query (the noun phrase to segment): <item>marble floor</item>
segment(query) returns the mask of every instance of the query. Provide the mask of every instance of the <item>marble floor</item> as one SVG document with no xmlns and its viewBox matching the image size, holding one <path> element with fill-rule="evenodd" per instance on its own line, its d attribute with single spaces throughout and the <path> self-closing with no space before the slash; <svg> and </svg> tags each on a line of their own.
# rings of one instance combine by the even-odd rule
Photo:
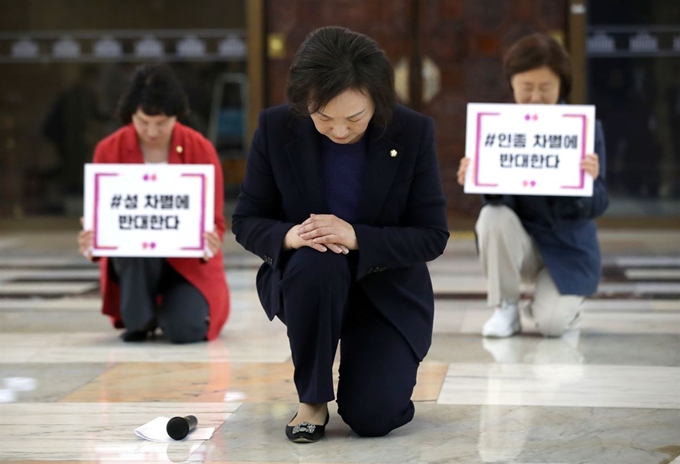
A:
<svg viewBox="0 0 680 464">
<path fill-rule="evenodd" d="M 436 296 L 435 331 L 431 350 L 421 366 L 413 399 L 417 407 L 414 421 L 384 438 L 359 438 L 338 418 L 333 404 L 326 439 L 311 445 L 292 444 L 286 440 L 282 429 L 297 407 L 285 327 L 278 321 L 269 322 L 260 307 L 253 284 L 259 259 L 242 251 L 229 235 L 225 245 L 225 266 L 232 291 L 232 316 L 217 341 L 188 346 L 172 346 L 161 338 L 142 344 L 124 344 L 99 311 L 97 270 L 75 252 L 74 232 L 0 234 L 0 462 L 119 463 L 123 462 L 290 463 L 680 463 L 680 232 L 674 231 L 601 230 L 605 274 L 597 294 L 587 301 L 581 326 L 560 339 L 544 339 L 524 320 L 525 336 L 502 340 L 482 340 L 479 329 L 491 312 L 484 303 L 485 281 L 470 233 L 454 233 L 444 256 L 430 264 Z M 137 437 L 133 431 L 154 418 L 194 414 L 202 427 L 216 427 L 210 440 L 153 443 Z"/>
</svg>

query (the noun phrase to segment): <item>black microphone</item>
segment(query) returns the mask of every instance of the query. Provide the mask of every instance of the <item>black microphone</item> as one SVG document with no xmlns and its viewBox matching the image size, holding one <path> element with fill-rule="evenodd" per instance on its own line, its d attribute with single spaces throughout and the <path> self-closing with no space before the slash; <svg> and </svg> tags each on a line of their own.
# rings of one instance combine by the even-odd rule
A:
<svg viewBox="0 0 680 464">
<path fill-rule="evenodd" d="M 184 417 L 174 417 L 169 420 L 166 427 L 167 434 L 174 440 L 182 440 L 192 431 L 197 428 L 197 419 L 194 415 L 189 415 Z"/>
</svg>

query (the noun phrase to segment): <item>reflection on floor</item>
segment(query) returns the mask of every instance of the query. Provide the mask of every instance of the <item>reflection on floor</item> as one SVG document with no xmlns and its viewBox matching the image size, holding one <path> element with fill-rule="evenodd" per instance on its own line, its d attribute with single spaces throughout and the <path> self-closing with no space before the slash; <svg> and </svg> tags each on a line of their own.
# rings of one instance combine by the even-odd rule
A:
<svg viewBox="0 0 680 464">
<path fill-rule="evenodd" d="M 297 406 L 288 346 L 283 324 L 266 320 L 253 286 L 259 259 L 243 252 L 230 238 L 225 245 L 225 264 L 232 291 L 232 317 L 217 341 L 189 346 L 171 346 L 161 338 L 141 345 L 123 344 L 99 310 L 97 270 L 74 252 L 73 234 L 5 234 L 0 240 L 0 462 L 111 463 L 115 462 L 304 463 L 465 463 L 488 462 L 559 463 L 670 463 L 680 455 L 680 250 L 677 232 L 601 231 L 605 270 L 598 294 L 587 302 L 581 328 L 558 340 L 539 337 L 528 320 L 524 320 L 525 336 L 502 340 L 483 340 L 478 332 L 491 311 L 484 302 L 485 282 L 470 235 L 455 233 L 444 256 L 430 265 L 437 297 L 434 343 L 420 370 L 414 397 L 417 418 L 410 424 L 381 439 L 359 439 L 333 412 L 325 440 L 308 446 L 288 443 L 282 430 Z M 155 417 L 196 414 L 200 426 L 217 428 L 210 440 L 155 443 L 138 439 L 132 431 Z"/>
</svg>

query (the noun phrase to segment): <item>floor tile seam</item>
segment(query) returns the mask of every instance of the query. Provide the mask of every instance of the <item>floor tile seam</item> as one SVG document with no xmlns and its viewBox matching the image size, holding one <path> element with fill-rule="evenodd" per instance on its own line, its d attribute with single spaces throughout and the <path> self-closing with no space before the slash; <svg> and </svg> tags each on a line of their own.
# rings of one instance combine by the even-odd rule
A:
<svg viewBox="0 0 680 464">
<path fill-rule="evenodd" d="M 655 411 L 680 411 L 680 405 L 662 405 L 658 404 L 652 407 L 648 405 L 612 404 L 600 405 L 592 403 L 586 404 L 566 404 L 558 402 L 554 404 L 537 404 L 529 402 L 511 401 L 487 401 L 483 402 L 479 401 L 462 401 L 442 402 L 437 399 L 437 406 L 465 406 L 494 407 L 549 408 L 554 409 L 558 408 L 571 409 L 581 408 L 584 409 L 594 409 L 601 410 L 605 409 L 614 410 L 634 410 L 638 411 L 642 410 Z"/>
<path fill-rule="evenodd" d="M 114 405 L 110 407 L 118 409 L 137 407 L 141 405 L 153 407 L 151 409 L 160 409 L 166 407 L 182 407 L 199 409 L 204 408 L 211 408 L 227 405 L 234 406 L 234 411 L 247 403 L 241 402 L 232 402 L 216 401 L 212 402 L 168 401 L 127 401 L 123 402 L 113 401 L 68 401 L 64 402 L 58 401 L 16 401 L 11 403 L 0 403 L 0 411 L 10 409 L 16 409 L 19 407 L 25 411 L 28 409 L 37 409 L 47 406 L 58 406 L 63 409 L 82 407 L 91 411 L 91 405 Z M 278 404 L 278 402 L 257 402 L 258 404 L 267 403 Z M 86 410 L 84 413 L 89 414 Z"/>
<path fill-rule="evenodd" d="M 616 368 L 620 367 L 637 368 L 643 369 L 646 368 L 665 368 L 680 369 L 680 361 L 676 364 L 664 364 L 660 363 L 656 364 L 613 364 L 609 363 L 605 364 L 600 364 L 596 361 L 587 360 L 585 361 L 575 361 L 571 363 L 561 362 L 558 364 L 543 362 L 538 363 L 534 362 L 515 362 L 511 363 L 499 362 L 477 363 L 465 363 L 455 362 L 449 363 L 449 365 L 462 366 L 477 366 L 481 365 L 490 366 L 501 366 L 505 367 L 518 366 L 522 368 L 530 367 L 535 368 L 539 368 L 546 366 L 568 368 L 572 368 L 576 366 L 587 366 L 589 369 L 607 367 L 612 367 Z"/>
<path fill-rule="evenodd" d="M 92 406 L 97 405 L 122 410 L 121 414 L 136 414 L 140 412 L 132 409 L 141 406 L 154 406 L 148 409 L 160 409 L 168 407 L 183 408 L 205 409 L 226 405 L 235 406 L 228 411 L 220 411 L 214 414 L 233 414 L 240 408 L 244 406 L 265 405 L 290 407 L 300 403 L 287 402 L 278 400 L 276 401 L 241 402 L 238 403 L 208 402 L 195 403 L 191 402 L 172 402 L 168 401 L 160 402 L 81 402 L 64 403 L 44 402 L 24 402 L 0 403 L 0 410 L 7 410 L 14 409 L 25 414 L 24 418 L 31 415 L 40 413 L 39 408 L 64 409 L 75 409 L 79 407 L 88 408 L 83 413 L 87 415 L 97 413 Z M 551 407 L 557 408 L 610 409 L 615 410 L 624 409 L 649 410 L 650 412 L 671 409 L 680 409 L 680 405 L 674 408 L 610 406 L 570 405 L 566 406 L 558 405 L 553 406 L 547 405 L 534 405 L 528 404 L 524 407 L 542 408 Z M 475 403 L 471 404 L 450 402 L 438 402 L 436 406 L 448 407 L 452 408 L 456 407 L 477 405 L 482 406 L 493 403 Z M 513 405 L 502 403 L 492 405 L 512 407 Z M 414 401 L 414 403 L 430 403 L 431 400 Z M 145 409 L 141 414 L 149 414 Z M 335 399 L 330 402 L 335 404 Z M 129 411 L 124 410 L 131 407 Z M 108 411 L 107 413 L 119 411 Z"/>
<path fill-rule="evenodd" d="M 15 361 L 11 360 L 7 361 L 2 361 L 0 364 L 17 366 L 15 365 L 22 365 L 31 366 L 39 364 L 52 364 L 59 363 L 67 365 L 75 364 L 90 363 L 97 363 L 101 361 L 83 361 L 81 360 L 65 361 L 61 359 L 57 360 L 39 361 L 34 361 L 28 360 L 22 359 L 24 360 Z M 176 361 L 172 359 L 168 360 L 152 360 L 142 361 L 151 364 L 160 364 L 172 362 Z M 267 362 L 258 360 L 256 361 L 250 361 L 254 363 Z M 239 361 L 242 362 L 249 362 L 247 361 Z M 267 357 L 262 357 L 263 359 Z M 180 360 L 179 362 L 184 362 Z"/>
<path fill-rule="evenodd" d="M 677 309 L 618 309 L 614 308 L 592 309 L 588 309 L 584 310 L 584 316 L 591 315 L 606 315 L 615 314 L 625 316 L 647 316 L 680 315 L 680 298 L 678 301 L 679 308 Z M 43 314 L 47 312 L 53 313 L 57 312 L 71 314 L 91 313 L 93 311 L 99 309 L 99 306 L 93 308 L 83 307 L 44 307 L 30 308 L 18 306 L 10 307 L 2 307 L 2 302 L 0 302 L 0 313 L 15 313 L 28 315 L 33 314 Z M 439 306 L 436 312 L 448 312 L 452 313 L 459 312 L 490 312 L 493 308 L 481 307 L 455 308 Z M 437 301 L 443 302 L 448 300 L 441 299 Z M 97 313 L 96 315 L 102 315 Z"/>
<path fill-rule="evenodd" d="M 41 308 L 24 308 L 18 307 L 2 308 L 0 302 L 0 313 L 5 314 L 15 314 L 15 313 L 27 315 L 35 314 L 54 313 L 80 314 L 85 313 L 89 313 L 100 308 L 47 308 L 49 307 Z M 99 316 L 102 314 L 94 314 Z"/>
<path fill-rule="evenodd" d="M 572 368 L 576 366 L 595 371 L 602 369 L 635 370 L 654 369 L 662 371 L 666 370 L 670 373 L 676 374 L 680 376 L 680 366 L 666 366 L 623 364 L 594 364 L 572 363 L 574 364 L 560 363 L 539 364 L 531 363 L 499 363 L 495 362 L 487 363 L 466 363 L 454 362 L 449 364 L 449 370 L 456 366 L 461 367 L 482 367 L 501 366 L 508 368 L 519 366 L 523 368 L 530 367 L 537 369 L 548 367 L 555 369 L 566 368 Z"/>
<path fill-rule="evenodd" d="M 623 316 L 628 315 L 643 315 L 652 314 L 657 315 L 680 314 L 680 299 L 678 299 L 678 309 L 657 309 L 653 308 L 637 309 L 596 308 L 584 308 L 583 313 L 584 317 L 590 314 L 608 314 L 615 313 Z M 477 306 L 473 306 L 461 308 L 453 307 L 442 307 L 441 303 L 436 309 L 436 312 L 490 312 L 494 308 Z M 524 306 L 528 302 L 522 301 L 519 306 Z M 467 300 L 459 300 L 462 302 L 454 302 L 458 305 Z M 655 300 L 638 300 L 652 302 Z M 452 302 L 454 300 L 447 300 L 448 302 Z M 480 300 L 479 305 L 483 304 Z M 588 300 L 592 302 L 597 300 Z M 446 301 L 442 299 L 441 301 Z"/>
</svg>

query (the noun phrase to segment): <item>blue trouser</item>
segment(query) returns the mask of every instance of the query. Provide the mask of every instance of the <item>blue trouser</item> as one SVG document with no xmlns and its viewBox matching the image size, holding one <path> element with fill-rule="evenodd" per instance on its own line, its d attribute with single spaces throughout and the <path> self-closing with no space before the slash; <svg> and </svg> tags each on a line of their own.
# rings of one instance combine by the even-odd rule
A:
<svg viewBox="0 0 680 464">
<path fill-rule="evenodd" d="M 285 265 L 281 282 L 282 309 L 277 316 L 286 324 L 295 368 L 294 378 L 300 402 L 307 403 L 321 403 L 331 401 L 334 397 L 332 368 L 339 340 L 341 340 L 341 357 L 337 398 L 338 412 L 345 422 L 360 436 L 382 436 L 412 420 L 415 407 L 410 399 L 415 385 L 419 361 L 406 340 L 367 297 L 359 284 L 355 280 L 356 254 L 338 255 L 329 251 L 322 253 L 306 247 L 292 253 Z"/>
<path fill-rule="evenodd" d="M 114 272 L 114 276 L 120 287 L 120 304 L 121 316 L 126 329 L 130 331 L 145 331 L 155 327 L 156 322 L 161 328 L 165 336 L 173 343 L 191 343 L 205 340 L 209 322 L 209 307 L 207 301 L 197 288 L 191 284 L 168 264 L 164 258 L 123 258 L 113 257 L 111 261 Z M 159 295 L 163 298 L 160 307 L 157 303 Z"/>
</svg>

